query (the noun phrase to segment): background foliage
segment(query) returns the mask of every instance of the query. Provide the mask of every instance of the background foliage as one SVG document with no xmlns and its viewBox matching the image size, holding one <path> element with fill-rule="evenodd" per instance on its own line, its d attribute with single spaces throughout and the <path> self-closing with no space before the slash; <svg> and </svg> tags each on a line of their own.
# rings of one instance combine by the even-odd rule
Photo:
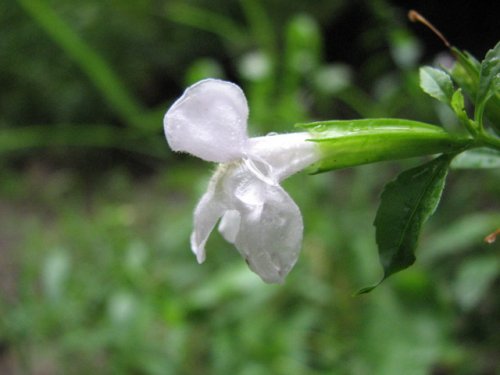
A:
<svg viewBox="0 0 500 375">
<path fill-rule="evenodd" d="M 404 169 L 417 165 L 415 160 L 372 165 L 313 176 L 294 176 L 284 184 L 303 212 L 306 229 L 302 255 L 284 286 L 269 286 L 249 271 L 237 253 L 217 235 L 208 242 L 209 260 L 200 267 L 188 249 L 192 210 L 207 183 L 212 167 L 194 158 L 169 153 L 160 124 L 166 108 L 188 84 L 211 75 L 240 83 L 249 98 L 251 133 L 292 131 L 295 123 L 320 119 L 372 117 L 401 117 L 457 127 L 447 107 L 429 99 L 418 87 L 418 65 L 450 61 L 440 44 L 405 19 L 407 3 L 330 1 L 117 1 L 18 0 L 0 3 L 0 87 L 0 374 L 86 374 L 90 372 L 130 374 L 493 374 L 499 370 L 499 246 L 484 244 L 483 237 L 498 227 L 499 171 L 454 171 L 448 178 L 447 194 L 422 236 L 417 266 L 392 278 L 367 296 L 351 297 L 356 290 L 380 278 L 372 224 L 382 186 Z M 481 57 L 498 39 L 487 9 L 445 11 L 422 3 L 424 13 L 441 27 L 454 44 Z M 455 25 L 461 18 L 471 20 L 476 12 L 483 17 L 480 23 Z"/>
</svg>

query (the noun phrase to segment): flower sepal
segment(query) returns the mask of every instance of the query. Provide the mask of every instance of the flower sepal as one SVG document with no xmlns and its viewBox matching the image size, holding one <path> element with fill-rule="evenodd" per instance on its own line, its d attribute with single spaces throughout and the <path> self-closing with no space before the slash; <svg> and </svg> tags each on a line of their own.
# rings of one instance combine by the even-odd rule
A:
<svg viewBox="0 0 500 375">
<path fill-rule="evenodd" d="M 464 150 L 471 144 L 472 139 L 465 137 L 459 137 L 449 133 L 440 127 L 421 122 L 402 119 L 383 118 L 377 119 L 343 120 L 310 123 L 296 125 L 310 132 L 311 141 L 318 144 L 321 155 L 317 162 L 312 164 L 308 171 L 313 174 L 349 167 L 383 161 L 400 159 L 442 153 L 456 153 Z"/>
</svg>

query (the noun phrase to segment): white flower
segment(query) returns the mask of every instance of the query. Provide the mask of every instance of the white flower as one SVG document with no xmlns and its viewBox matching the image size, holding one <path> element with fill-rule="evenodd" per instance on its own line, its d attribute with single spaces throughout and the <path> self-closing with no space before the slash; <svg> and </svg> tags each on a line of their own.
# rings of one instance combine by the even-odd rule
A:
<svg viewBox="0 0 500 375">
<path fill-rule="evenodd" d="M 210 182 L 207 190 L 196 207 L 194 215 L 194 228 L 191 238 L 191 246 L 199 263 L 205 261 L 205 245 L 212 230 L 220 219 L 219 230 L 227 241 L 233 243 L 252 269 L 266 282 L 281 282 L 296 262 L 301 247 L 303 228 L 302 216 L 296 204 L 278 183 L 286 178 L 320 159 L 315 143 L 306 141 L 310 137 L 308 133 L 294 133 L 251 138 L 247 136 L 248 107 L 244 94 L 236 84 L 220 80 L 208 79 L 189 87 L 167 112 L 164 118 L 164 127 L 167 140 L 172 150 L 186 152 L 208 161 L 220 163 Z"/>
</svg>

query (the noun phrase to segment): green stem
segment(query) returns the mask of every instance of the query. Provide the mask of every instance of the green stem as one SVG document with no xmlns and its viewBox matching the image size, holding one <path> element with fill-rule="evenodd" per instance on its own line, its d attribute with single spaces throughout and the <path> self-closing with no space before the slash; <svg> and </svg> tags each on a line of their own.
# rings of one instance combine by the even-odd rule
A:
<svg viewBox="0 0 500 375">
<path fill-rule="evenodd" d="M 465 116 L 463 119 L 459 119 L 471 136 L 475 138 L 477 135 L 479 131 L 480 127 L 478 126 L 476 127 L 474 121 Z"/>
<path fill-rule="evenodd" d="M 484 131 L 483 120 L 483 116 L 486 102 L 485 104 L 485 102 L 476 107 L 475 109 L 474 118 L 475 123 L 477 123 L 479 130 L 482 134 Z"/>
<path fill-rule="evenodd" d="M 479 146 L 476 147 L 487 147 L 492 148 L 498 151 L 500 151 L 500 139 L 496 137 L 490 135 L 484 130 L 481 131 L 481 132 L 477 134 L 476 139 L 478 142 Z"/>
<path fill-rule="evenodd" d="M 257 42 L 260 48 L 268 54 L 273 62 L 273 64 L 277 64 L 278 54 L 277 41 L 273 23 L 260 1 L 254 0 L 240 0 L 240 4 L 248 22 L 255 41 Z"/>
</svg>

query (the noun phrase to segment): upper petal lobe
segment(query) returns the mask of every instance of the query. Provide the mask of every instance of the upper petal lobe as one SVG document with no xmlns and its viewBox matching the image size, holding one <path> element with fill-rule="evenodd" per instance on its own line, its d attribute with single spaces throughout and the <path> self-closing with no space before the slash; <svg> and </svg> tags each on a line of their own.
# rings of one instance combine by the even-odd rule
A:
<svg viewBox="0 0 500 375">
<path fill-rule="evenodd" d="M 182 96 L 173 104 L 164 117 L 164 129 L 168 143 L 172 150 L 187 152 L 208 161 L 223 163 L 234 160 L 241 157 L 247 138 L 247 129 L 248 107 L 244 94 L 238 86 L 232 83 L 214 79 L 208 79 L 195 84 L 187 89 Z"/>
</svg>

